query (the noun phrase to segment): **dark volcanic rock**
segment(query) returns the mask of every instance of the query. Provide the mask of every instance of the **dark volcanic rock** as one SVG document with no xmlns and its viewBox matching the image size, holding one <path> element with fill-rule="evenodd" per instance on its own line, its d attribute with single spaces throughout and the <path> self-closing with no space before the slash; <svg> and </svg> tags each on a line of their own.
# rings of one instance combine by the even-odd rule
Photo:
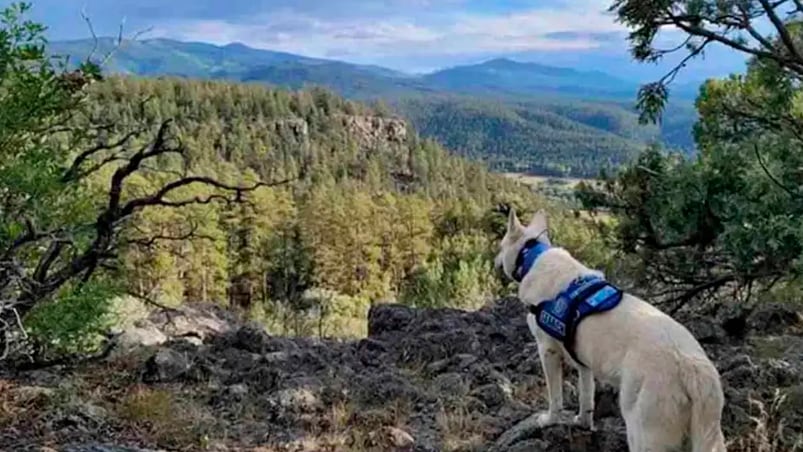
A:
<svg viewBox="0 0 803 452">
<path fill-rule="evenodd" d="M 156 352 L 147 362 L 143 379 L 147 382 L 169 382 L 174 381 L 186 374 L 192 368 L 192 363 L 189 357 L 185 353 L 169 348 L 163 348 Z"/>
<path fill-rule="evenodd" d="M 684 324 L 694 336 L 701 344 L 716 344 L 723 343 L 727 334 L 720 324 L 719 320 L 698 315 L 690 318 L 684 321 Z"/>
<path fill-rule="evenodd" d="M 416 315 L 415 310 L 406 306 L 394 304 L 379 304 L 371 307 L 368 314 L 368 332 L 369 336 L 380 336 L 389 332 L 399 332 L 403 331 L 414 322 Z"/>
<path fill-rule="evenodd" d="M 149 449 L 135 448 L 116 446 L 97 444 L 84 444 L 82 445 L 78 445 L 68 446 L 60 450 L 63 452 L 160 452 L 155 450 Z"/>
<path fill-rule="evenodd" d="M 384 444 L 400 444 L 399 450 L 443 450 L 441 424 L 452 416 L 471 415 L 485 439 L 480 450 L 587 451 L 626 451 L 626 436 L 615 389 L 597 384 L 595 419 L 597 430 L 593 432 L 564 424 L 540 430 L 528 421 L 530 415 L 546 408 L 545 391 L 537 349 L 525 322 L 526 311 L 518 299 L 505 299 L 471 313 L 452 309 L 418 310 L 394 304 L 373 305 L 369 313 L 369 337 L 354 342 L 272 337 L 256 325 L 247 325 L 216 338 L 188 353 L 184 344 L 171 344 L 155 355 L 146 374 L 157 375 L 152 381 L 174 381 L 199 372 L 217 378 L 222 385 L 210 403 L 224 408 L 255 402 L 262 407 L 266 437 L 276 440 L 303 437 L 313 419 L 323 416 L 335 405 L 347 403 L 358 407 L 362 416 L 403 412 L 407 419 L 404 430 L 387 430 L 395 425 L 377 424 L 370 437 Z M 800 337 L 762 338 L 751 348 L 737 343 L 716 321 L 697 316 L 685 321 L 718 365 L 725 387 L 727 403 L 722 417 L 726 435 L 742 435 L 754 427 L 756 400 L 770 404 L 778 387 L 796 404 L 784 412 L 789 419 L 802 419 L 803 389 L 801 357 L 803 341 Z M 751 326 L 766 322 L 776 325 L 792 323 L 792 316 L 778 309 L 751 317 Z M 566 410 L 576 410 L 576 373 L 567 367 Z M 533 395 L 522 398 L 521 389 L 537 391 Z"/>
<path fill-rule="evenodd" d="M 771 334 L 783 334 L 791 327 L 803 327 L 803 319 L 800 313 L 788 306 L 776 303 L 774 304 L 760 305 L 750 316 L 747 321 L 748 325 L 753 331 L 764 335 Z"/>
<path fill-rule="evenodd" d="M 344 341 L 270 336 L 259 325 L 235 325 L 221 334 L 209 336 L 201 346 L 174 340 L 159 347 L 141 369 L 144 382 L 160 387 L 190 386 L 226 433 L 226 450 L 250 450 L 257 446 L 275 450 L 348 450 L 353 444 L 346 442 L 334 448 L 303 449 L 298 443 L 312 434 L 342 435 L 362 429 L 354 449 L 441 451 L 459 444 L 457 450 L 538 451 L 626 451 L 626 434 L 615 389 L 597 383 L 595 411 L 596 432 L 565 424 L 539 429 L 532 422 L 531 416 L 547 407 L 545 386 L 536 346 L 525 323 L 526 308 L 517 300 L 509 297 L 471 313 L 452 309 L 428 310 L 388 304 L 372 306 L 369 315 L 369 337 L 354 341 Z M 722 376 L 726 399 L 722 426 L 728 439 L 755 435 L 757 418 L 775 430 L 783 418 L 780 451 L 803 432 L 803 337 L 795 333 L 796 319 L 784 308 L 768 308 L 745 317 L 744 340 L 739 340 L 716 321 L 690 316 L 686 323 L 702 342 Z M 80 416 L 71 410 L 56 418 L 53 428 L 98 433 L 108 426 L 102 418 L 114 413 Z M 567 366 L 565 376 L 566 421 L 577 411 L 576 372 Z M 128 449 L 88 444 L 84 449 L 60 449 L 69 450 L 120 452 Z M 743 452 L 754 449 L 751 442 L 733 450 Z M 51 381 L 31 372 L 32 382 Z M 777 331 L 772 336 L 756 334 L 761 331 Z"/>
</svg>

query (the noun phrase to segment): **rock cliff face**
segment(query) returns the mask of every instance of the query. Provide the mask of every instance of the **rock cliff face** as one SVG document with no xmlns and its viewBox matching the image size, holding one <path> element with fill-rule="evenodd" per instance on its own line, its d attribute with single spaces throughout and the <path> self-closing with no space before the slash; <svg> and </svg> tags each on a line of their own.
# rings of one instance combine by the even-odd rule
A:
<svg viewBox="0 0 803 452">
<path fill-rule="evenodd" d="M 403 143 L 407 139 L 408 133 L 408 127 L 406 122 L 402 119 L 373 116 L 350 116 L 344 115 L 340 117 L 349 132 L 360 139 L 364 145 L 373 146 L 383 142 L 392 143 Z"/>
<path fill-rule="evenodd" d="M 415 181 L 411 165 L 411 149 L 407 146 L 409 137 L 412 133 L 407 123 L 403 119 L 375 116 L 366 116 L 335 114 L 331 119 L 338 127 L 343 126 L 345 133 L 342 139 L 351 144 L 356 144 L 361 156 L 351 169 L 356 174 L 366 171 L 365 162 L 370 161 L 372 155 L 379 153 L 389 156 L 392 163 L 389 168 L 398 186 L 402 191 Z M 273 121 L 273 132 L 285 143 L 294 143 L 298 145 L 305 145 L 310 143 L 310 128 L 308 122 L 302 118 L 290 118 Z"/>
<path fill-rule="evenodd" d="M 279 451 L 626 451 L 625 433 L 614 390 L 598 386 L 594 432 L 564 425 L 538 430 L 525 421 L 532 413 L 546 408 L 543 379 L 534 343 L 526 327 L 521 303 L 508 298 L 473 313 L 454 310 L 418 310 L 396 305 L 380 305 L 370 309 L 369 337 L 353 342 L 269 336 L 259 326 L 232 324 L 213 333 L 207 327 L 203 344 L 170 334 L 170 341 L 102 363 L 76 369 L 53 369 L 6 376 L 2 383 L 0 450 L 39 450 L 42 443 L 59 450 L 86 451 L 160 450 Z M 779 306 L 769 306 L 747 318 L 743 340 L 727 336 L 719 321 L 695 319 L 694 331 L 705 338 L 705 348 L 721 371 L 727 399 L 723 423 L 732 451 L 790 451 L 803 432 L 803 339 L 799 314 Z M 182 324 L 221 325 L 208 320 L 209 311 L 196 308 Z M 570 372 L 565 384 L 568 409 L 576 409 L 575 376 Z M 165 318 L 151 317 L 152 327 L 170 324 Z"/>
<path fill-rule="evenodd" d="M 411 166 L 412 159 L 410 150 L 406 145 L 408 138 L 408 125 L 403 119 L 374 116 L 365 116 L 343 115 L 338 117 L 345 127 L 349 136 L 356 140 L 358 147 L 370 158 L 370 154 L 377 152 L 385 152 L 393 157 L 392 173 L 399 189 L 404 190 L 413 180 L 413 172 Z"/>
<path fill-rule="evenodd" d="M 403 119 L 374 116 L 336 115 L 335 120 L 340 121 L 347 131 L 349 135 L 355 138 L 361 147 L 375 148 L 385 145 L 403 144 L 408 138 L 408 125 Z M 309 124 L 302 118 L 281 119 L 273 122 L 273 131 L 283 138 L 298 142 L 305 142 L 309 136 Z"/>
</svg>

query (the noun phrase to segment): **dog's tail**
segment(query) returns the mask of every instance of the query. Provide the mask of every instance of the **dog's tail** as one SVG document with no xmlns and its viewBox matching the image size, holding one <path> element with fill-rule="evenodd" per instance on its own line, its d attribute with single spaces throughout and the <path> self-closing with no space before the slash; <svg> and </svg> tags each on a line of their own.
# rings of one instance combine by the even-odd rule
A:
<svg viewBox="0 0 803 452">
<path fill-rule="evenodd" d="M 686 376 L 685 386 L 692 404 L 691 411 L 690 433 L 693 452 L 726 452 L 725 440 L 721 428 L 721 417 L 724 404 L 724 398 L 719 374 L 714 366 L 706 360 L 694 360 L 690 367 L 690 371 Z"/>
</svg>

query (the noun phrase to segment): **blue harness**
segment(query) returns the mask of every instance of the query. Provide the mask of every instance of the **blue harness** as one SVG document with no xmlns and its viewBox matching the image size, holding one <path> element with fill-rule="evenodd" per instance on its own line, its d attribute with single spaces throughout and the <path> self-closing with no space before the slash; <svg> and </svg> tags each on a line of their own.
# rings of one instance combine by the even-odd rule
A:
<svg viewBox="0 0 803 452">
<path fill-rule="evenodd" d="M 537 324 L 548 334 L 561 342 L 572 358 L 581 365 L 585 366 L 575 354 L 573 346 L 577 326 L 587 316 L 608 311 L 616 307 L 621 301 L 623 294 L 621 290 L 609 283 L 604 279 L 594 275 L 586 275 L 576 279 L 553 299 L 544 301 L 538 305 L 529 307 L 530 312 L 536 317 Z M 513 276 L 519 283 L 531 268 L 539 256 L 550 247 L 536 239 L 527 242 L 518 256 Z"/>
</svg>

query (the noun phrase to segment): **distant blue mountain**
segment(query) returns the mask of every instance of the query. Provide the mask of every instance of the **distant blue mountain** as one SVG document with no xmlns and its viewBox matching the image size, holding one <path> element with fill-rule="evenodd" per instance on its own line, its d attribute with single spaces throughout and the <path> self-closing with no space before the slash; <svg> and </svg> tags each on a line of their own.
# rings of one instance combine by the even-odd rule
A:
<svg viewBox="0 0 803 452">
<path fill-rule="evenodd" d="M 602 72 L 592 71 L 578 71 L 573 69 L 549 66 L 535 63 L 519 62 L 504 58 L 487 61 L 478 65 L 460 66 L 439 71 L 425 76 L 425 80 L 433 86 L 444 90 L 461 92 L 470 94 L 477 93 L 490 93 L 501 92 L 511 94 L 552 94 L 577 96 L 586 98 L 599 97 L 632 98 L 638 89 L 638 85 L 632 82 L 622 80 Z"/>
<path fill-rule="evenodd" d="M 259 66 L 304 62 L 308 64 L 314 64 L 324 61 L 287 53 L 254 49 L 238 43 L 222 46 L 193 42 L 184 42 L 165 39 L 157 39 L 138 41 L 126 40 L 119 47 L 113 38 L 102 38 L 96 43 L 92 40 L 59 41 L 50 44 L 49 49 L 51 53 L 70 57 L 71 61 L 81 61 L 91 56 L 96 60 L 112 53 L 113 57 L 109 60 L 105 69 L 112 72 L 145 76 L 168 75 L 192 77 L 213 78 L 223 75 L 237 76 Z"/>
<path fill-rule="evenodd" d="M 202 78 L 221 78 L 295 85 L 310 83 L 321 84 L 342 92 L 360 97 L 407 92 L 445 91 L 471 94 L 548 95 L 567 95 L 586 98 L 601 97 L 632 99 L 639 87 L 636 83 L 622 80 L 602 72 L 582 71 L 539 64 L 518 62 L 508 59 L 496 59 L 475 65 L 459 66 L 424 75 L 412 75 L 377 66 L 359 65 L 253 48 L 237 43 L 221 46 L 204 43 L 174 41 L 165 38 L 139 41 L 125 41 L 108 62 L 108 71 L 146 76 L 169 75 Z M 92 40 L 52 42 L 51 53 L 70 56 L 74 60 L 84 60 L 96 46 Z M 115 41 L 110 38 L 99 39 L 94 54 L 97 58 L 115 50 Z"/>
</svg>

